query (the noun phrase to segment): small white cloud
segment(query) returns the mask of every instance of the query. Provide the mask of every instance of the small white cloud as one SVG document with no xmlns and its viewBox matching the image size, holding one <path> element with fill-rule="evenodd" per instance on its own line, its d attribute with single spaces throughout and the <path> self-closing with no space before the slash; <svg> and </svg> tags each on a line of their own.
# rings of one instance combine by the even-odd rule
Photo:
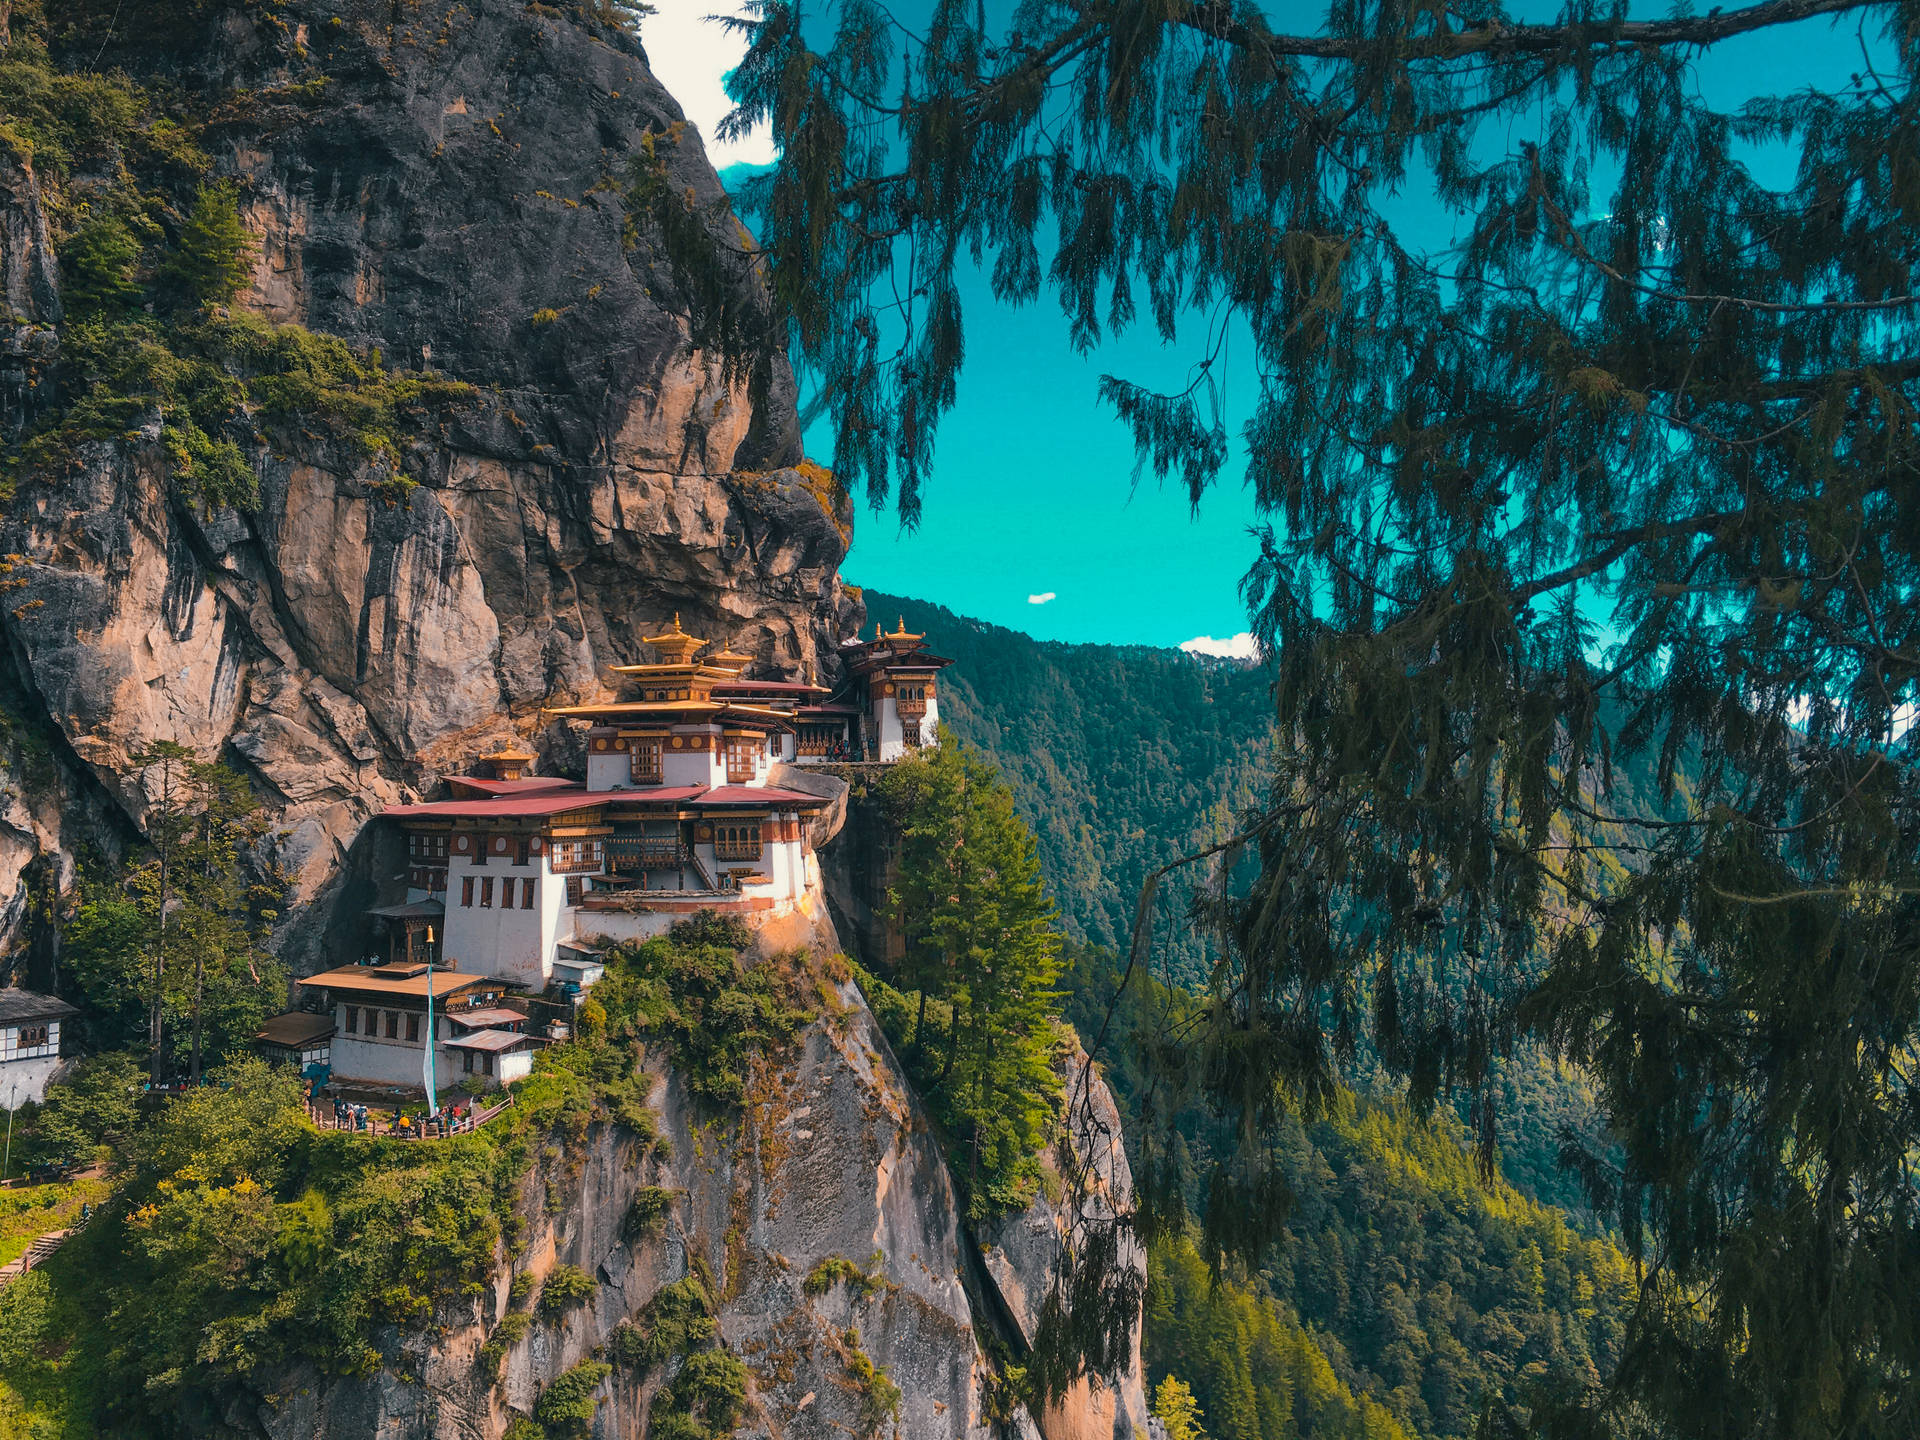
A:
<svg viewBox="0 0 1920 1440">
<path fill-rule="evenodd" d="M 1202 635 L 1181 643 L 1179 649 L 1190 654 L 1233 659 L 1257 660 L 1260 655 L 1258 644 L 1251 632 L 1242 632 L 1229 638 L 1218 638 L 1208 635 Z"/>
<path fill-rule="evenodd" d="M 1043 605 L 1051 602 L 1057 598 L 1056 592 L 1049 591 L 1031 594 L 1027 598 L 1027 602 L 1031 605 Z"/>
</svg>

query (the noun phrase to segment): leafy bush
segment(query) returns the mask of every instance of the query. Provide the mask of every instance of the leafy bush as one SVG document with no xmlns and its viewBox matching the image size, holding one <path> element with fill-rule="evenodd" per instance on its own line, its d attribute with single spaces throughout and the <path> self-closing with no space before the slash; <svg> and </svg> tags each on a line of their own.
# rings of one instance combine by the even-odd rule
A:
<svg viewBox="0 0 1920 1440">
<path fill-rule="evenodd" d="M 640 1370 L 660 1365 L 675 1357 L 687 1355 L 713 1341 L 718 1332 L 709 1291 L 698 1275 L 691 1273 L 656 1292 L 634 1321 L 623 1321 L 609 1338 L 608 1351 L 621 1365 Z"/>
<path fill-rule="evenodd" d="M 70 315 L 81 316 L 101 313 L 122 314 L 136 307 L 142 291 L 134 272 L 141 258 L 142 246 L 124 219 L 109 212 L 93 215 L 78 227 L 60 251 L 63 272 L 62 299 Z"/>
<path fill-rule="evenodd" d="M 49 1085 L 42 1103 L 23 1107 L 17 1117 L 16 1160 L 23 1156 L 32 1164 L 71 1165 L 91 1160 L 99 1146 L 123 1147 L 138 1125 L 137 1101 L 145 1076 L 135 1057 L 124 1052 L 110 1052 L 79 1061 L 65 1079 Z"/>
<path fill-rule="evenodd" d="M 597 1289 L 597 1280 L 576 1266 L 559 1265 L 548 1274 L 540 1294 L 539 1307 L 544 1316 L 555 1316 L 589 1299 Z"/>
<path fill-rule="evenodd" d="M 664 1228 L 665 1219 L 678 1193 L 673 1189 L 654 1186 L 644 1186 L 637 1191 L 623 1220 L 622 1237 L 629 1243 L 659 1234 Z"/>
<path fill-rule="evenodd" d="M 880 1270 L 884 1257 L 877 1250 L 869 1262 L 871 1270 L 863 1268 L 843 1256 L 834 1256 L 822 1259 L 810 1271 L 803 1282 L 804 1293 L 815 1296 L 827 1293 L 835 1284 L 845 1283 L 858 1299 L 864 1299 L 887 1288 L 888 1283 Z"/>
<path fill-rule="evenodd" d="M 549 1437 L 580 1436 L 588 1433 L 599 1401 L 594 1393 L 611 1372 L 611 1367 L 603 1362 L 583 1360 L 559 1375 L 545 1388 L 535 1406 L 533 1416 Z"/>
<path fill-rule="evenodd" d="M 674 1379 L 656 1398 L 650 1420 L 654 1440 L 707 1440 L 733 1432 L 745 1405 L 747 1371 L 742 1361 L 724 1349 L 706 1349 L 690 1354 Z"/>
<path fill-rule="evenodd" d="M 607 1012 L 609 1034 L 630 1034 L 665 1040 L 675 1067 L 695 1096 L 724 1109 L 742 1103 L 747 1070 L 755 1058 L 784 1044 L 811 1019 L 812 1012 L 799 1003 L 800 989 L 790 965 L 742 963 L 752 937 L 740 921 L 705 912 L 675 926 L 667 936 L 608 951 L 606 976 L 594 991 Z"/>
<path fill-rule="evenodd" d="M 507 1351 L 524 1339 L 533 1324 L 531 1315 L 523 1311 L 512 1311 L 503 1316 L 477 1354 L 478 1363 L 489 1378 L 497 1379 Z"/>
<path fill-rule="evenodd" d="M 883 1367 L 877 1367 L 861 1347 L 858 1331 L 850 1328 L 842 1339 L 847 1351 L 845 1367 L 861 1399 L 859 1415 L 862 1436 L 873 1437 L 888 1420 L 898 1421 L 903 1397 L 902 1392 Z"/>
</svg>

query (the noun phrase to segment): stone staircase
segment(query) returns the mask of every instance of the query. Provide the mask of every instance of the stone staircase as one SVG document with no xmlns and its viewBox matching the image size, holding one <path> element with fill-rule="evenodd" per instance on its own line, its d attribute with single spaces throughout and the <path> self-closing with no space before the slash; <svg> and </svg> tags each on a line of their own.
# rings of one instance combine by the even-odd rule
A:
<svg viewBox="0 0 1920 1440">
<path fill-rule="evenodd" d="M 18 1258 L 0 1267 L 0 1290 L 4 1288 L 15 1279 L 44 1263 L 79 1227 L 74 1227 L 41 1235 L 31 1242 L 28 1249 Z"/>
</svg>

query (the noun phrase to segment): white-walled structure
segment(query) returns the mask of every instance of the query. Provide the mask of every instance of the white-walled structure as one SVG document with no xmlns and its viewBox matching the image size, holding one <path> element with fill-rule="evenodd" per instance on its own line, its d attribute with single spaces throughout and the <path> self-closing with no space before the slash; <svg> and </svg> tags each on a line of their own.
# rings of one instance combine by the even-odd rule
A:
<svg viewBox="0 0 1920 1440">
<path fill-rule="evenodd" d="M 511 996 L 542 993 L 563 1002 L 600 978 L 597 950 L 608 943 L 660 933 L 678 919 L 707 908 L 737 914 L 751 924 L 806 913 L 818 904 L 818 863 L 811 851 L 810 818 L 826 800 L 769 784 L 772 767 L 793 750 L 797 702 L 825 692 L 813 686 L 741 680 L 749 657 L 724 651 L 696 661 L 707 642 L 686 634 L 676 622 L 672 630 L 646 639 L 663 656 L 661 663 L 616 667 L 635 692 L 624 700 L 551 712 L 586 724 L 587 782 L 527 775 L 533 756 L 507 750 L 481 758 L 488 772 L 450 778 L 450 799 L 395 807 L 384 814 L 405 833 L 405 895 L 370 911 L 377 954 L 300 983 L 324 995 L 335 1022 L 329 1044 L 333 1076 L 343 1081 L 419 1087 L 430 1042 L 438 1086 L 475 1073 L 504 1082 L 527 1072 L 537 1040 Z M 510 1018 L 476 1028 L 460 1023 L 468 1012 Z M 428 1036 L 428 995 L 436 1008 Z"/>
<path fill-rule="evenodd" d="M 736 915 L 755 927 L 821 913 L 819 865 L 811 846 L 812 818 L 828 801 L 770 783 L 775 764 L 898 759 L 937 742 L 937 674 L 949 664 L 903 628 L 840 648 L 846 678 L 835 692 L 803 680 L 744 678 L 751 657 L 724 650 L 696 659 L 708 643 L 686 633 L 676 619 L 672 629 L 645 639 L 661 656 L 657 663 L 615 667 L 630 689 L 622 700 L 549 712 L 585 724 L 586 782 L 529 774 L 534 756 L 509 749 L 481 757 L 482 773 L 449 777 L 450 798 L 386 810 L 405 837 L 404 894 L 369 911 L 375 954 L 300 983 L 323 1002 L 332 1026 L 277 1016 L 259 1039 L 285 1059 L 324 1047 L 335 1078 L 382 1086 L 420 1087 L 430 1044 L 436 1087 L 478 1074 L 503 1083 L 527 1072 L 538 1043 L 523 997 L 541 994 L 560 1007 L 601 978 L 603 946 L 663 933 L 677 920 L 709 908 Z"/>
<path fill-rule="evenodd" d="M 30 1102 L 37 1103 L 44 1099 L 46 1086 L 60 1065 L 61 1022 L 78 1011 L 73 1006 L 52 997 L 14 987 L 0 988 L 0 1110 L 12 1110 Z"/>
</svg>

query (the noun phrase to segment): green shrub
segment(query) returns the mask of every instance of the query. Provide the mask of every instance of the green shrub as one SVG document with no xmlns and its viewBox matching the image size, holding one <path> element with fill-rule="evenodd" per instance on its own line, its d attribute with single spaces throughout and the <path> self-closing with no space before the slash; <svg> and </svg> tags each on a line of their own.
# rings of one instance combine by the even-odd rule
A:
<svg viewBox="0 0 1920 1440">
<path fill-rule="evenodd" d="M 509 1305 L 516 1307 L 524 1303 L 538 1283 L 538 1278 L 533 1273 L 524 1271 L 515 1276 L 509 1288 Z"/>
<path fill-rule="evenodd" d="M 162 266 L 161 277 L 181 298 L 194 305 L 226 304 L 249 283 L 258 246 L 240 219 L 235 188 L 231 182 L 224 181 L 199 187 L 175 249 Z"/>
<path fill-rule="evenodd" d="M 531 1315 L 523 1311 L 511 1311 L 503 1317 L 477 1354 L 477 1361 L 489 1378 L 497 1379 L 507 1351 L 524 1339 L 533 1324 Z"/>
<path fill-rule="evenodd" d="M 82 316 L 102 312 L 121 313 L 136 307 L 142 292 L 134 273 L 142 254 L 142 246 L 122 217 L 107 213 L 93 215 L 80 225 L 59 250 L 63 273 L 62 298 L 69 315 Z"/>
<path fill-rule="evenodd" d="M 858 1331 L 850 1328 L 842 1339 L 848 1351 L 845 1363 L 847 1372 L 861 1398 L 859 1417 L 862 1436 L 873 1437 L 887 1421 L 898 1422 L 903 1394 L 884 1368 L 875 1366 L 861 1347 Z"/>
<path fill-rule="evenodd" d="M 657 1235 L 664 1229 L 665 1219 L 679 1191 L 668 1188 L 646 1185 L 636 1192 L 622 1224 L 622 1237 L 629 1243 Z"/>
<path fill-rule="evenodd" d="M 880 1271 L 885 1257 L 877 1250 L 869 1262 L 870 1269 L 864 1269 L 842 1255 L 821 1259 L 802 1281 L 805 1293 L 816 1296 L 827 1293 L 835 1284 L 845 1283 L 858 1299 L 864 1299 L 887 1288 L 888 1283 Z"/>
<path fill-rule="evenodd" d="M 557 1315 L 589 1299 L 597 1289 L 597 1281 L 582 1269 L 569 1265 L 560 1265 L 549 1273 L 540 1293 L 539 1306 L 541 1313 L 550 1317 Z"/>
<path fill-rule="evenodd" d="M 724 1349 L 707 1349 L 690 1354 L 671 1384 L 655 1400 L 652 1416 L 652 1434 L 657 1437 L 683 1436 L 690 1440 L 730 1434 L 744 1411 L 747 1371 L 742 1361 Z"/>
<path fill-rule="evenodd" d="M 754 1059 L 787 1043 L 813 1016 L 802 1003 L 796 968 L 806 963 L 803 952 L 749 967 L 743 961 L 752 936 L 739 921 L 707 912 L 676 925 L 667 936 L 609 950 L 607 975 L 594 992 L 607 1012 L 609 1032 L 637 1034 L 666 1041 L 675 1067 L 695 1096 L 716 1107 L 733 1108 L 743 1102 L 746 1072 Z"/>
<path fill-rule="evenodd" d="M 549 1437 L 578 1436 L 587 1434 L 599 1401 L 594 1393 L 612 1371 L 610 1366 L 600 1361 L 584 1360 L 573 1366 L 555 1378 L 542 1393 L 534 1408 L 533 1417 Z"/>
<path fill-rule="evenodd" d="M 656 1292 L 634 1321 L 623 1321 L 609 1338 L 608 1351 L 618 1363 L 629 1368 L 642 1369 L 659 1365 L 675 1357 L 689 1354 L 714 1340 L 718 1332 L 709 1291 L 696 1274 L 690 1274 Z"/>
</svg>

